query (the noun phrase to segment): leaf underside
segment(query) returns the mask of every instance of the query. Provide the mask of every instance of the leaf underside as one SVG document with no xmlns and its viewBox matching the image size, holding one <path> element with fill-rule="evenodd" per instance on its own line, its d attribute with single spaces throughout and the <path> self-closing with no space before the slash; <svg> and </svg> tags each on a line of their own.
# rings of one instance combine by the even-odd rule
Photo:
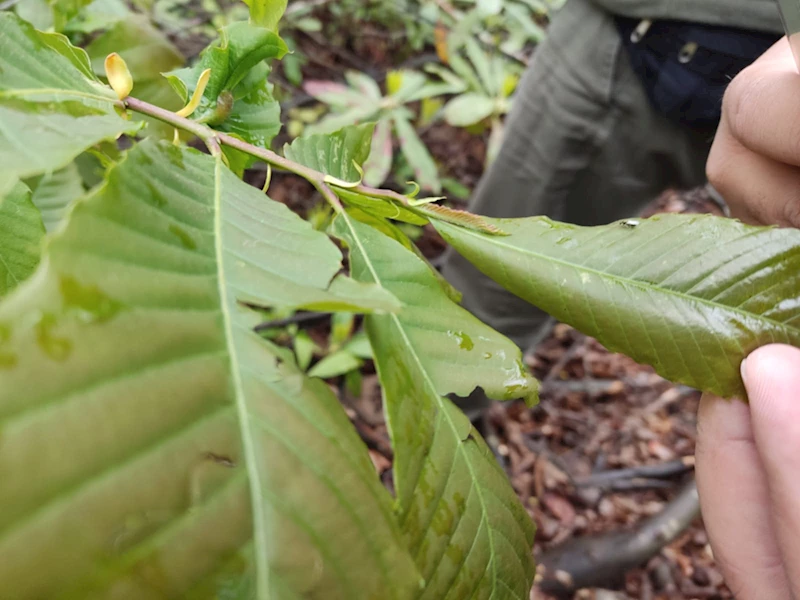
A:
<svg viewBox="0 0 800 600">
<path fill-rule="evenodd" d="M 522 368 L 519 349 L 511 342 L 478 321 L 449 298 L 426 264 L 398 243 L 344 214 L 334 222 L 334 232 L 348 242 L 353 277 L 380 284 L 404 302 L 403 310 L 389 316 L 368 315 L 366 325 L 384 392 L 385 411 L 395 454 L 393 469 L 400 525 L 408 545 L 426 582 L 421 598 L 432 600 L 466 600 L 472 598 L 527 599 L 534 574 L 531 553 L 534 527 L 499 464 L 464 414 L 444 394 L 467 394 L 480 383 L 491 398 L 508 398 L 536 394 L 537 384 Z"/>
<path fill-rule="evenodd" d="M 5 197 L 0 197 L 0 299 L 32 274 L 39 262 L 40 248 L 45 232 L 40 213 L 31 201 L 31 192 L 23 183 L 18 182 Z M 3 331 L 0 327 L 0 340 L 4 337 Z"/>
<path fill-rule="evenodd" d="M 243 308 L 240 299 L 273 305 L 332 296 L 330 280 L 339 268 L 341 255 L 327 237 L 226 170 L 218 159 L 167 144 L 142 142 L 110 171 L 107 183 L 73 208 L 67 226 L 52 238 L 39 270 L 0 304 L 0 475 L 0 576 L 4 593 L 16 599 L 73 598 L 410 598 L 420 581 L 393 520 L 390 498 L 379 483 L 363 444 L 325 384 L 303 377 L 288 354 L 252 333 L 253 313 Z M 389 293 L 352 282 L 355 298 L 348 305 L 397 305 Z"/>
</svg>

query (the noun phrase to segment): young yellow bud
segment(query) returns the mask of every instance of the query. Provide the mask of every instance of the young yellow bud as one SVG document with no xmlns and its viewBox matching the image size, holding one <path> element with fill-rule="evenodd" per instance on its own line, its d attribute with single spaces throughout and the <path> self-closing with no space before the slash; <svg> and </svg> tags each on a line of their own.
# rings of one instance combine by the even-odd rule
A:
<svg viewBox="0 0 800 600">
<path fill-rule="evenodd" d="M 187 117 L 195 111 L 199 105 L 203 97 L 203 94 L 208 83 L 211 73 L 211 69 L 205 69 L 198 78 L 198 82 L 191 98 L 186 106 L 176 112 L 176 114 L 182 117 Z"/>
<path fill-rule="evenodd" d="M 127 98 L 133 87 L 133 80 L 129 70 L 124 60 L 116 53 L 111 53 L 106 58 L 104 63 L 106 76 L 112 89 L 116 92 L 120 100 Z"/>
</svg>

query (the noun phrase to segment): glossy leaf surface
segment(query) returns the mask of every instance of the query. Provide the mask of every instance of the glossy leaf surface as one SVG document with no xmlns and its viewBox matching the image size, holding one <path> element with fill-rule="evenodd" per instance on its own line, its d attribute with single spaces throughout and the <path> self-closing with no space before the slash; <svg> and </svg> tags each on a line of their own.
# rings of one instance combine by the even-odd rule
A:
<svg viewBox="0 0 800 600">
<path fill-rule="evenodd" d="M 588 228 L 556 223 L 544 218 L 518 219 L 485 219 L 511 235 L 493 236 L 434 220 L 436 228 L 467 259 L 512 292 L 598 340 L 613 351 L 621 352 L 652 366 L 666 378 L 726 397 L 745 395 L 738 368 L 742 360 L 758 346 L 776 342 L 800 345 L 800 231 L 793 229 L 755 228 L 732 220 L 709 216 L 661 215 L 645 220 L 635 219 L 600 227 Z"/>
<path fill-rule="evenodd" d="M 287 158 L 330 176 L 348 183 L 360 183 L 362 176 L 358 169 L 366 160 L 370 153 L 370 146 L 374 128 L 374 124 L 370 123 L 362 125 L 346 127 L 331 134 L 315 134 L 305 137 L 298 138 L 284 147 L 284 154 Z"/>
</svg>

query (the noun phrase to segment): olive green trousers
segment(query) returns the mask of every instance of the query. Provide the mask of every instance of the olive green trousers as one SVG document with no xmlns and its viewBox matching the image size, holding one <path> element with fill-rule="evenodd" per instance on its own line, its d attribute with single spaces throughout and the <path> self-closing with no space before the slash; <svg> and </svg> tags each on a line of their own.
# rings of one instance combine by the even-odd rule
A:
<svg viewBox="0 0 800 600">
<path fill-rule="evenodd" d="M 543 214 L 554 219 L 582 225 L 599 225 L 636 214 L 668 187 L 691 188 L 705 184 L 705 165 L 714 131 L 696 129 L 670 121 L 652 107 L 637 76 L 633 72 L 612 17 L 588 0 L 569 0 L 550 25 L 548 37 L 537 50 L 517 92 L 513 109 L 507 120 L 504 145 L 477 188 L 469 207 L 472 212 L 493 217 L 523 217 Z M 463 306 L 526 350 L 540 341 L 549 319 L 546 314 L 509 293 L 451 250 L 444 260 L 443 275 L 464 294 Z M 460 403 L 468 413 L 475 402 L 483 406 L 486 400 Z"/>
</svg>

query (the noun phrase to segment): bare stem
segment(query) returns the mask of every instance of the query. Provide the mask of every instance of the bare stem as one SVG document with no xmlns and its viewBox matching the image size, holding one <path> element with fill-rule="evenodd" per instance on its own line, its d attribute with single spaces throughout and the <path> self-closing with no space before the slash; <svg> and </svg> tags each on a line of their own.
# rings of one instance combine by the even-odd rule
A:
<svg viewBox="0 0 800 600">
<path fill-rule="evenodd" d="M 221 154 L 221 144 L 235 149 L 255 157 L 276 168 L 296 174 L 311 182 L 338 213 L 342 210 L 342 206 L 332 187 L 325 180 L 326 174 L 290 160 L 270 150 L 258 147 L 228 134 L 216 131 L 203 124 L 178 115 L 173 112 L 129 96 L 120 104 L 125 108 L 146 115 L 193 134 L 204 141 L 212 155 L 217 156 Z M 398 192 L 370 187 L 365 185 L 357 185 L 352 190 L 367 196 L 389 200 L 409 206 L 409 199 Z"/>
<path fill-rule="evenodd" d="M 128 97 L 122 103 L 124 107 L 144 115 L 150 116 L 175 127 L 190 132 L 202 140 L 206 145 L 213 156 L 218 156 L 222 153 L 217 136 L 215 131 L 209 128 L 204 125 L 180 116 L 173 112 L 148 103 L 132 97 Z"/>
</svg>

